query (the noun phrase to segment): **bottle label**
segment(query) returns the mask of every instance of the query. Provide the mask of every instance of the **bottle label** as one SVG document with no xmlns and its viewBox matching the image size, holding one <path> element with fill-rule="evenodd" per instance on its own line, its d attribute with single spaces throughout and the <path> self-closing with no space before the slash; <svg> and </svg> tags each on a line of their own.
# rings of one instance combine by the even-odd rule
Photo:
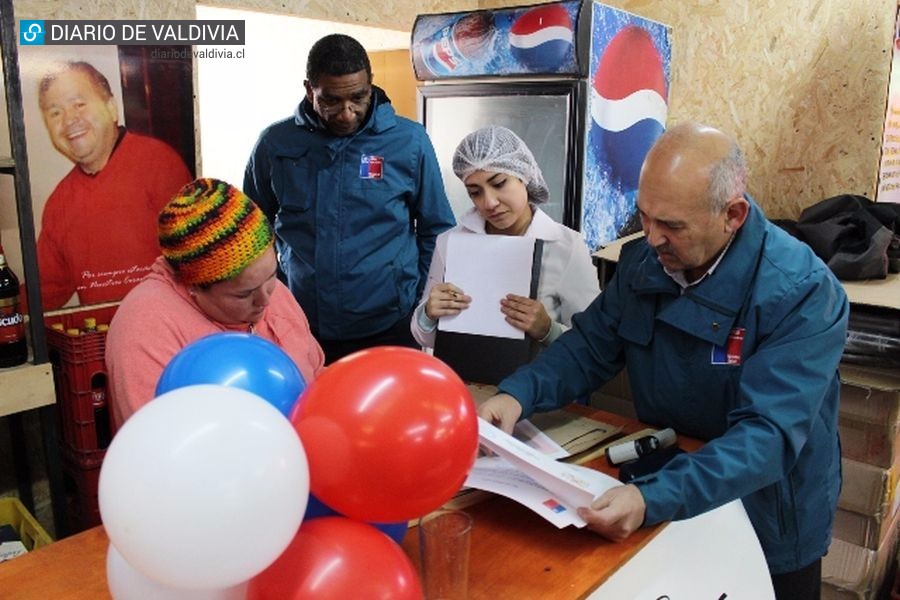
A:
<svg viewBox="0 0 900 600">
<path fill-rule="evenodd" d="M 18 303 L 5 304 L 7 305 L 0 304 L 0 344 L 6 344 L 21 341 L 25 336 L 23 316 L 18 312 Z"/>
</svg>

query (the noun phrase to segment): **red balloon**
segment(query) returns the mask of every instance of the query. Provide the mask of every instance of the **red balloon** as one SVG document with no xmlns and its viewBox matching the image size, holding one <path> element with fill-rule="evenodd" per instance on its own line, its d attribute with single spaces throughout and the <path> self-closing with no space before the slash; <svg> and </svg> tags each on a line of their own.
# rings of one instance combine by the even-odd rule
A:
<svg viewBox="0 0 900 600">
<path fill-rule="evenodd" d="M 418 577 L 412 564 L 402 549 L 387 536 L 370 525 L 342 517 L 323 517 L 304 522 L 288 547 L 276 561 L 248 583 L 247 600 L 297 600 L 314 598 L 318 600 L 345 600 L 349 598 L 363 598 L 375 600 L 421 600 L 423 595 Z"/>
<path fill-rule="evenodd" d="M 441 361 L 423 352 L 400 347 L 378 347 L 353 354 L 332 364 L 308 387 L 291 418 L 306 450 L 309 465 L 311 490 L 321 501 L 342 514 L 367 522 L 393 522 L 413 519 L 439 508 L 459 490 L 476 458 L 478 442 L 477 416 L 471 394 L 457 375 Z"/>
</svg>

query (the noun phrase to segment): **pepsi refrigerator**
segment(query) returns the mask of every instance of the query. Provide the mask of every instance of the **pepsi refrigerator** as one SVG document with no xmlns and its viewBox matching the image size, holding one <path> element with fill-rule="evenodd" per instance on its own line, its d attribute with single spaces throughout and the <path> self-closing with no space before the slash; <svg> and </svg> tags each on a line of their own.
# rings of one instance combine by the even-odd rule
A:
<svg viewBox="0 0 900 600">
<path fill-rule="evenodd" d="M 491 10 L 419 15 L 414 24 L 411 39 L 411 55 L 416 78 L 424 82 L 419 88 L 419 116 L 434 145 L 454 213 L 458 217 L 472 206 L 463 185 L 452 172 L 452 154 L 466 134 L 486 125 L 502 125 L 515 131 L 534 153 L 550 189 L 550 201 L 541 208 L 554 219 L 582 232 L 592 250 L 637 229 L 635 202 L 639 170 L 648 149 L 665 129 L 670 75 L 671 52 L 668 26 L 592 1 L 576 0 Z"/>
</svg>

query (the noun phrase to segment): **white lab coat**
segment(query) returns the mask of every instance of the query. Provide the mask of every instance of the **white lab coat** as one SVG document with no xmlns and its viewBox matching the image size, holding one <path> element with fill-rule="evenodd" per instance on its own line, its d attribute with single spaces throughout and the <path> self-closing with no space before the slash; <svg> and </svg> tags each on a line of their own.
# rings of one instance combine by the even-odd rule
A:
<svg viewBox="0 0 900 600">
<path fill-rule="evenodd" d="M 554 221 L 536 206 L 532 221 L 523 236 L 544 240 L 538 291 L 538 298 L 543 303 L 552 322 L 549 334 L 542 342 L 547 345 L 571 327 L 571 319 L 574 314 L 583 311 L 599 293 L 598 273 L 592 262 L 588 249 L 580 233 Z M 443 281 L 446 261 L 447 240 L 450 233 L 459 232 L 486 235 L 485 222 L 474 207 L 461 217 L 457 226 L 438 235 L 423 295 L 411 320 L 411 333 L 423 347 L 434 347 L 435 327 L 424 313 L 424 307 L 432 287 Z M 424 326 L 427 322 L 431 325 L 430 329 Z"/>
</svg>

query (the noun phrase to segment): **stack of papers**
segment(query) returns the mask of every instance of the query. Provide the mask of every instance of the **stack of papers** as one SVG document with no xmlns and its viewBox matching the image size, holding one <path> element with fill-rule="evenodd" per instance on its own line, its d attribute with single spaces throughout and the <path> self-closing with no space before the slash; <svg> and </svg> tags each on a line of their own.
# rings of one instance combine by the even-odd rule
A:
<svg viewBox="0 0 900 600">
<path fill-rule="evenodd" d="M 479 417 L 479 440 L 482 445 L 495 454 L 478 458 L 465 483 L 466 487 L 484 490 L 505 496 L 520 503 L 560 528 L 572 525 L 581 528 L 587 524 L 577 515 L 576 508 L 590 505 L 594 498 L 611 488 L 622 484 L 615 479 L 598 471 L 575 465 L 558 462 L 546 454 L 511 436 Z"/>
</svg>

